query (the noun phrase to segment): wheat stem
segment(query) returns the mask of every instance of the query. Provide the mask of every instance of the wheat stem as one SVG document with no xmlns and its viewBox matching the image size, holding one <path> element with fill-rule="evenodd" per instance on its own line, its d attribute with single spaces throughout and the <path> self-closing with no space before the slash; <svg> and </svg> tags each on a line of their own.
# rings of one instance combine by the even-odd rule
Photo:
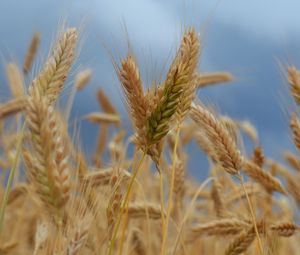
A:
<svg viewBox="0 0 300 255">
<path fill-rule="evenodd" d="M 240 181 L 242 187 L 245 194 L 250 211 L 254 227 L 255 232 L 258 240 L 259 250 L 260 250 L 260 254 L 263 255 L 263 247 L 262 242 L 260 238 L 259 233 L 256 222 L 256 220 L 252 204 L 249 197 L 244 184 L 243 179 L 243 178 L 239 172 L 238 178 Z"/>
<path fill-rule="evenodd" d="M 123 225 L 121 233 L 120 244 L 119 248 L 118 255 L 122 255 L 123 248 L 125 239 L 127 224 L 128 226 L 128 206 L 126 206 L 124 219 L 123 221 Z M 123 209 L 124 208 L 121 208 L 121 212 Z"/>
<path fill-rule="evenodd" d="M 164 185 L 163 174 L 160 170 L 159 172 L 160 178 L 160 197 L 161 211 L 162 227 L 162 233 L 164 232 L 165 224 L 164 206 Z"/>
<path fill-rule="evenodd" d="M 1 239 L 3 225 L 4 221 L 5 211 L 9 195 L 12 184 L 14 177 L 15 172 L 17 168 L 20 155 L 21 151 L 23 136 L 25 128 L 25 124 L 23 124 L 23 126 L 21 130 L 19 140 L 17 146 L 16 154 L 8 179 L 6 186 L 5 191 L 1 205 L 0 214 L 0 237 Z"/>
<path fill-rule="evenodd" d="M 131 193 L 132 188 L 138 173 L 145 158 L 146 154 L 144 151 L 143 154 L 140 160 L 137 165 L 136 169 L 133 170 L 133 175 L 128 186 L 124 199 L 122 203 L 117 222 L 115 227 L 113 233 L 110 245 L 109 244 L 108 254 L 111 255 L 113 254 L 113 247 L 116 240 L 117 235 L 121 222 L 123 214 L 122 212 L 123 208 L 127 208 Z"/>
<path fill-rule="evenodd" d="M 189 207 L 188 207 L 181 223 L 179 227 L 179 230 L 176 237 L 174 246 L 172 251 L 172 255 L 175 255 L 179 242 L 181 238 L 181 235 L 183 231 L 184 225 L 191 213 L 194 208 L 194 205 L 198 197 L 205 187 L 205 186 L 209 184 L 209 182 L 213 181 L 214 179 L 210 177 L 211 178 L 206 179 L 200 186 L 195 193 L 190 203 Z"/>
<path fill-rule="evenodd" d="M 167 238 L 168 226 L 170 218 L 171 211 L 172 205 L 173 193 L 174 187 L 175 173 L 177 157 L 177 150 L 179 137 L 180 129 L 180 125 L 178 125 L 176 129 L 176 133 L 174 149 L 173 150 L 173 159 L 171 176 L 170 181 L 169 197 L 168 200 L 167 213 L 165 225 L 164 227 L 162 244 L 161 253 L 162 255 L 166 253 L 166 246 Z"/>
</svg>

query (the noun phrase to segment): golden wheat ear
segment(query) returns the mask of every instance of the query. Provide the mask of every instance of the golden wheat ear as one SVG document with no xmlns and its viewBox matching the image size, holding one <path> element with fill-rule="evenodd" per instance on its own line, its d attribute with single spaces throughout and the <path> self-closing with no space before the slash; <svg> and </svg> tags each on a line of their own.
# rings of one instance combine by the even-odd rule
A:
<svg viewBox="0 0 300 255">
<path fill-rule="evenodd" d="M 290 127 L 292 132 L 293 138 L 294 143 L 299 153 L 300 151 L 300 121 L 297 115 L 296 114 L 292 114 L 290 121 Z"/>
<path fill-rule="evenodd" d="M 245 159 L 243 166 L 243 171 L 250 177 L 254 180 L 259 183 L 269 192 L 270 192 L 276 191 L 286 195 L 286 192 L 279 180 L 278 180 L 274 177 L 268 172 L 265 171 L 256 164 L 250 161 L 246 160 Z"/>
<path fill-rule="evenodd" d="M 150 145 L 157 143 L 169 132 L 171 119 L 176 112 L 177 115 L 176 120 L 181 121 L 189 109 L 191 103 L 195 92 L 195 84 L 193 80 L 193 76 L 197 65 L 199 53 L 199 43 L 198 38 L 194 30 L 189 30 L 184 36 L 178 54 L 169 71 L 163 86 L 162 95 L 156 107 L 147 119 L 147 143 Z"/>
<path fill-rule="evenodd" d="M 297 68 L 292 66 L 287 69 L 288 75 L 288 82 L 290 86 L 290 90 L 293 97 L 295 101 L 299 106 L 300 102 L 300 76 L 299 71 L 296 69 Z"/>
<path fill-rule="evenodd" d="M 265 162 L 265 158 L 263 150 L 264 149 L 260 146 L 258 146 L 254 148 L 252 158 L 252 162 L 256 164 L 257 165 L 262 168 Z"/>
<path fill-rule="evenodd" d="M 277 222 L 279 223 L 275 223 L 270 226 L 270 229 L 278 235 L 284 237 L 289 237 L 294 235 L 299 228 L 295 223 L 291 222 Z"/>
<path fill-rule="evenodd" d="M 197 123 L 199 128 L 205 133 L 211 145 L 214 150 L 214 155 L 213 159 L 217 159 L 224 169 L 226 171 L 230 174 L 234 175 L 238 174 L 242 166 L 243 158 L 234 141 L 225 126 L 209 111 L 201 105 L 193 105 L 191 109 L 190 115 L 193 120 Z"/>
<path fill-rule="evenodd" d="M 145 124 L 147 107 L 147 103 L 145 99 L 144 94 L 143 87 L 140 75 L 139 69 L 133 57 L 130 54 L 127 58 L 122 61 L 121 66 L 118 71 L 118 75 L 124 92 L 133 124 L 135 130 L 137 134 L 137 139 L 139 147 L 144 148 L 146 147 L 145 128 Z"/>
<path fill-rule="evenodd" d="M 255 226 L 251 227 L 247 230 L 243 232 L 232 241 L 228 247 L 225 252 L 225 255 L 236 255 L 241 254 L 248 249 L 248 247 L 252 244 L 255 239 L 256 236 L 254 227 Z M 259 232 L 264 232 L 265 230 L 264 231 L 265 228 L 264 223 L 259 223 L 257 226 L 259 230 Z"/>
<path fill-rule="evenodd" d="M 41 39 L 41 36 L 39 32 L 35 32 L 32 37 L 28 50 L 26 54 L 24 63 L 23 68 L 24 73 L 27 74 L 30 70 L 39 47 Z"/>
<path fill-rule="evenodd" d="M 234 79 L 234 78 L 230 73 L 226 72 L 217 72 L 213 73 L 203 74 L 198 74 L 196 78 L 196 83 L 198 88 L 201 88 L 217 84 L 227 82 L 233 81 Z"/>
<path fill-rule="evenodd" d="M 6 72 L 8 81 L 12 95 L 16 98 L 24 96 L 24 79 L 23 75 L 20 70 L 18 66 L 14 63 L 8 63 L 6 66 Z"/>
<path fill-rule="evenodd" d="M 288 151 L 284 152 L 284 157 L 287 163 L 295 170 L 300 172 L 300 161 L 298 157 L 292 153 Z"/>
<path fill-rule="evenodd" d="M 75 57 L 75 50 L 78 36 L 75 28 L 70 28 L 60 37 L 53 50 L 49 58 L 44 66 L 42 70 L 38 75 L 32 82 L 29 89 L 29 95 L 32 95 L 34 87 L 39 91 L 40 96 L 46 96 L 50 103 L 55 102 L 63 87 L 65 81 L 68 75 L 73 62 Z"/>
<path fill-rule="evenodd" d="M 1 105 L 0 106 L 0 120 L 1 120 L 7 117 L 20 112 L 25 109 L 25 108 L 27 104 L 27 99 L 24 97 L 20 97 L 12 99 L 11 100 Z"/>
<path fill-rule="evenodd" d="M 186 61 L 186 75 L 189 80 L 185 85 L 179 101 L 178 106 L 175 117 L 177 123 L 181 123 L 188 112 L 191 106 L 191 104 L 195 96 L 197 85 L 196 76 L 197 67 L 199 59 L 200 51 L 200 41 L 198 35 L 194 29 L 189 29 L 183 38 L 180 50 L 180 53 L 184 59 L 181 61 Z"/>
<path fill-rule="evenodd" d="M 201 235 L 214 236 L 221 235 L 221 236 L 238 234 L 249 227 L 249 223 L 246 222 L 235 218 L 226 218 L 222 219 L 216 220 L 206 223 L 202 224 L 200 224 L 192 228 L 192 231 L 194 235 L 201 236 Z"/>
<path fill-rule="evenodd" d="M 24 154 L 26 160 L 31 167 L 28 169 L 28 175 L 34 185 L 38 195 L 45 205 L 57 211 L 64 207 L 69 198 L 71 185 L 70 186 L 71 176 L 68 164 L 68 156 L 64 146 L 64 141 L 61 134 L 53 107 L 48 105 L 48 101 L 45 97 L 41 98 L 36 95 L 34 97 L 30 97 L 28 101 L 26 121 L 32 137 L 31 141 L 33 150 L 31 152 L 33 156 Z"/>
</svg>

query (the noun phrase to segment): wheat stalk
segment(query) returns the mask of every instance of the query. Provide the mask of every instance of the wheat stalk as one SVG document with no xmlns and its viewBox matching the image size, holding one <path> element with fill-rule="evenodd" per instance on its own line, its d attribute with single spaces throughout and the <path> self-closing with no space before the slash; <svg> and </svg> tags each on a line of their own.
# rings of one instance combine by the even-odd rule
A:
<svg viewBox="0 0 300 255">
<path fill-rule="evenodd" d="M 223 198 L 221 192 L 221 185 L 217 180 L 213 182 L 211 190 L 211 197 L 213 201 L 214 205 L 214 209 L 216 213 L 216 216 L 220 218 L 225 217 L 227 214 L 224 203 Z"/>
</svg>

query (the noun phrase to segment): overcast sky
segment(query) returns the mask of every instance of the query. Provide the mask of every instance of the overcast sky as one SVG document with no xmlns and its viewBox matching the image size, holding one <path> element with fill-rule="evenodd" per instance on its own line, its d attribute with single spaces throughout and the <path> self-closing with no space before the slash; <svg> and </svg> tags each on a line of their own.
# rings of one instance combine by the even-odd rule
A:
<svg viewBox="0 0 300 255">
<path fill-rule="evenodd" d="M 300 1 L 296 0 L 279 1 L 275 0 L 224 0 L 216 1 L 192 0 L 188 1 L 170 0 L 114 0 L 110 1 L 90 0 L 55 1 L 51 0 L 0 0 L 0 57 L 2 67 L 0 73 L 1 84 L 6 84 L 3 63 L 12 60 L 18 60 L 22 63 L 29 42 L 33 32 L 38 31 L 42 33 L 42 46 L 32 74 L 34 76 L 48 54 L 48 49 L 63 21 L 67 20 L 68 25 L 81 27 L 80 55 L 72 72 L 89 67 L 94 70 L 94 76 L 90 85 L 76 97 L 73 116 L 79 116 L 98 109 L 95 93 L 100 86 L 110 96 L 123 114 L 122 118 L 128 123 L 118 83 L 108 50 L 112 52 L 116 61 L 125 56 L 127 47 L 127 29 L 129 39 L 140 64 L 145 84 L 151 84 L 151 80 L 160 78 L 165 72 L 164 65 L 170 62 L 178 44 L 184 28 L 190 25 L 195 26 L 202 36 L 203 46 L 199 71 L 203 72 L 223 70 L 232 72 L 237 80 L 231 85 L 225 85 L 199 91 L 198 96 L 202 99 L 217 105 L 221 112 L 237 119 L 250 119 L 258 128 L 262 144 L 266 150 L 266 154 L 276 158 L 280 157 L 282 149 L 293 149 L 289 136 L 286 112 L 289 108 L 286 102 L 290 99 L 286 89 L 286 83 L 281 65 L 294 64 L 300 66 L 300 17 L 299 13 Z M 84 123 L 82 127 L 85 151 L 93 148 L 97 127 Z M 4 101 L 10 96 L 6 89 L 0 91 L 0 100 Z M 196 163 L 191 166 L 195 175 L 200 176 Z M 198 155 L 199 151 L 193 146 L 189 148 L 192 155 Z M 64 91 L 65 96 L 70 92 L 70 88 Z"/>
</svg>

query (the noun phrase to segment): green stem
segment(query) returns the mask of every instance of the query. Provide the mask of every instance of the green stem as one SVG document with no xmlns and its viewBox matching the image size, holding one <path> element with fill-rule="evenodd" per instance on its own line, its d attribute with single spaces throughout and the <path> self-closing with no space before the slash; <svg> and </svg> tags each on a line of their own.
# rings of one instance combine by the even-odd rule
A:
<svg viewBox="0 0 300 255">
<path fill-rule="evenodd" d="M 116 226 L 115 226 L 111 241 L 108 252 L 109 255 L 112 255 L 113 249 L 113 247 L 115 243 L 118 231 L 122 218 L 124 208 L 126 208 L 128 204 L 131 193 L 132 188 L 138 173 L 141 166 L 145 158 L 146 154 L 144 151 L 142 157 L 140 160 L 135 170 L 133 170 L 133 175 L 131 179 L 125 195 L 125 197 L 121 205 L 121 207 L 119 215 Z"/>
<path fill-rule="evenodd" d="M 14 177 L 18 164 L 21 151 L 21 147 L 22 143 L 24 130 L 25 128 L 25 124 L 23 124 L 23 126 L 21 130 L 19 140 L 17 146 L 16 156 L 13 162 L 12 168 L 11 168 L 6 186 L 5 192 L 3 198 L 1 205 L 0 214 L 0 236 L 1 238 L 4 221 L 5 212 L 9 195 L 13 181 Z"/>
<path fill-rule="evenodd" d="M 256 235 L 258 240 L 258 244 L 261 255 L 263 255 L 263 247 L 262 242 L 260 238 L 258 229 L 257 227 L 255 215 L 252 204 L 249 197 L 245 187 L 244 185 L 243 178 L 239 173 L 238 177 L 240 181 L 242 187 L 247 200 L 247 201 L 250 211 L 253 223 Z"/>
<path fill-rule="evenodd" d="M 178 126 L 177 125 L 176 132 L 175 143 L 173 151 L 173 156 L 172 169 L 170 181 L 169 197 L 168 201 L 167 212 L 166 220 L 163 233 L 163 238 L 162 242 L 161 255 L 164 255 L 166 251 L 165 252 L 167 239 L 168 226 L 170 218 L 171 211 L 172 205 L 174 185 L 176 167 L 177 155 L 178 140 L 179 140 L 180 127 Z"/>
</svg>

